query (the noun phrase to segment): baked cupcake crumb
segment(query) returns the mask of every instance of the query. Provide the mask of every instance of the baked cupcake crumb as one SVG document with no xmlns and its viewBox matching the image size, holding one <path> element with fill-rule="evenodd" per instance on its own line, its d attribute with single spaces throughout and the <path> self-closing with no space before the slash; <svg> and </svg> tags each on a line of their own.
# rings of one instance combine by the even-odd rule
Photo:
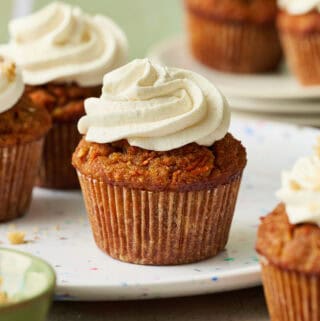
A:
<svg viewBox="0 0 320 321">
<path fill-rule="evenodd" d="M 7 236 L 9 241 L 11 245 L 20 245 L 25 243 L 25 236 L 26 236 L 25 232 L 19 231 L 10 231 Z"/>
<path fill-rule="evenodd" d="M 0 305 L 3 304 L 9 303 L 10 301 L 6 292 L 0 291 Z"/>
<path fill-rule="evenodd" d="M 227 134 L 222 140 L 216 142 L 213 146 L 209 147 L 200 146 L 194 143 L 182 147 L 174 150 L 163 152 L 150 151 L 138 147 L 130 146 L 126 140 L 108 144 L 89 143 L 83 138 L 73 156 L 73 164 L 82 174 L 92 176 L 98 179 L 102 179 L 116 185 L 125 186 L 141 189 L 156 190 L 168 189 L 173 190 L 186 190 L 201 189 L 211 186 L 227 183 L 227 180 L 237 175 L 242 171 L 246 164 L 246 153 L 244 147 L 231 134 Z"/>
<path fill-rule="evenodd" d="M 208 19 L 213 18 L 222 21 L 240 22 L 265 24 L 266 23 L 273 23 L 277 13 L 277 5 L 275 0 L 256 0 L 252 1 L 244 0 L 185 0 L 185 3 L 189 10 L 191 10 L 197 14 L 202 16 Z"/>
<path fill-rule="evenodd" d="M 101 86 L 89 87 L 81 87 L 75 84 L 54 84 L 50 83 L 42 86 L 26 86 L 26 93 L 35 104 L 48 110 L 52 117 L 54 122 L 76 122 L 84 113 L 84 99 L 91 97 L 98 97 L 101 93 Z"/>
<path fill-rule="evenodd" d="M 22 97 L 17 103 L 17 104 L 5 112 L 0 114 L 0 147 L 10 146 L 20 144 L 22 144 L 37 140 L 43 137 L 48 132 L 51 127 L 51 121 L 50 116 L 47 111 L 40 107 L 35 106 L 27 97 L 23 96 Z"/>
<path fill-rule="evenodd" d="M 7 79 L 10 82 L 14 81 L 16 77 L 16 65 L 12 61 L 8 61 L 4 60 L 4 58 L 0 56 L 0 69 Z"/>
<path fill-rule="evenodd" d="M 318 226 L 313 224 L 304 224 L 292 225 L 289 221 L 284 204 L 278 205 L 274 211 L 262 219 L 258 232 L 258 238 L 256 248 L 257 252 L 273 264 L 286 270 L 291 270 L 309 274 L 320 274 L 320 230 Z"/>
</svg>

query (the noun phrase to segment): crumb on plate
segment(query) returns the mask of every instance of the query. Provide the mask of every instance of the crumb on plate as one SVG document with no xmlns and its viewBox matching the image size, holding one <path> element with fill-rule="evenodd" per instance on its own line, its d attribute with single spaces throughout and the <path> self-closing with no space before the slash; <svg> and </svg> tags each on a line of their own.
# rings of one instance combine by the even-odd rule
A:
<svg viewBox="0 0 320 321">
<path fill-rule="evenodd" d="M 9 239 L 10 244 L 15 245 L 24 244 L 25 242 L 25 233 L 20 231 L 10 231 L 7 236 L 8 236 L 8 241 Z"/>
<path fill-rule="evenodd" d="M 4 292 L 0 291 L 0 305 L 3 304 L 8 303 L 10 301 L 6 292 Z"/>
</svg>

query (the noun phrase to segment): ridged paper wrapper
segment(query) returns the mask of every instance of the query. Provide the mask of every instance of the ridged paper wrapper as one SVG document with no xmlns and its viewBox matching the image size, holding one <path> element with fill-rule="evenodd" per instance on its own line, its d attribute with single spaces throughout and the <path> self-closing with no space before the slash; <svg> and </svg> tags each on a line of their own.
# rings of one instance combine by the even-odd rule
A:
<svg viewBox="0 0 320 321">
<path fill-rule="evenodd" d="M 236 203 L 241 178 L 241 174 L 231 179 L 229 183 L 210 189 L 184 192 L 172 191 L 148 191 L 113 185 L 106 182 L 91 178 L 78 172 L 80 182 L 95 241 L 98 247 L 113 258 L 127 262 L 150 265 L 172 265 L 189 263 L 212 257 L 225 248 L 227 241 Z"/>
<path fill-rule="evenodd" d="M 38 174 L 44 138 L 33 142 L 7 147 L 0 147 L 0 161 L 1 165 L 0 170 L 0 221 L 7 221 L 21 216 L 25 214 L 29 207 L 32 195 L 32 191 Z"/>
<path fill-rule="evenodd" d="M 189 41 L 193 55 L 201 62 L 215 69 L 229 72 L 240 73 L 255 73 L 266 72 L 274 70 L 278 67 L 282 57 L 282 51 L 277 31 L 275 25 L 271 23 L 261 25 L 247 22 L 234 22 L 225 20 L 217 19 L 193 12 L 194 11 L 188 8 L 187 19 L 189 34 Z"/>
<path fill-rule="evenodd" d="M 54 123 L 53 128 L 48 133 L 45 139 L 43 154 L 39 175 L 37 182 L 37 186 L 53 189 L 60 189 L 64 190 L 73 189 L 79 189 L 80 187 L 78 178 L 75 169 L 72 167 L 71 162 L 72 155 L 78 144 L 81 138 L 81 136 L 78 131 L 76 123 L 70 122 L 72 123 Z"/>
<path fill-rule="evenodd" d="M 287 270 L 272 264 L 263 258 L 261 259 L 262 271 L 262 277 L 264 288 L 266 298 L 270 315 L 272 321 L 320 321 L 320 280 L 319 275 L 308 274 Z"/>
</svg>

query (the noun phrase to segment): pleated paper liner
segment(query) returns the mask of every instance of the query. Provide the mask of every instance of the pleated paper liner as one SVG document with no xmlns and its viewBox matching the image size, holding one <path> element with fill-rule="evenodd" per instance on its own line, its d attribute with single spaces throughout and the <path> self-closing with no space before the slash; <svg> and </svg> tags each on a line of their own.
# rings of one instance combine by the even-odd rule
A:
<svg viewBox="0 0 320 321">
<path fill-rule="evenodd" d="M 295 74 L 299 79 L 302 84 L 307 85 L 320 85 L 320 33 L 306 34 L 300 35 L 298 34 L 296 35 L 292 33 L 283 32 L 281 37 L 283 45 L 290 67 Z"/>
<path fill-rule="evenodd" d="M 265 259 L 261 259 L 262 269 L 262 277 L 266 299 L 270 315 L 272 321 L 320 321 L 320 279 L 318 275 L 311 275 L 298 272 L 284 270 L 270 263 Z"/>
<path fill-rule="evenodd" d="M 240 73 L 254 73 L 271 71 L 276 69 L 279 65 L 282 56 L 282 52 L 278 35 L 275 27 L 272 23 L 264 25 L 243 22 L 239 23 L 223 20 L 213 18 L 189 9 L 187 16 L 191 49 L 195 57 L 201 62 L 214 68 L 219 70 Z"/>
<path fill-rule="evenodd" d="M 95 241 L 99 248 L 115 259 L 138 264 L 155 265 L 174 265 L 194 262 L 215 256 L 218 252 L 224 249 L 227 242 L 236 202 L 241 179 L 241 174 L 228 183 L 209 190 L 192 191 L 188 192 L 154 191 L 140 190 L 117 186 L 93 179 L 78 172 L 86 206 Z"/>
<path fill-rule="evenodd" d="M 79 142 L 81 137 L 77 129 L 77 123 L 55 123 L 47 135 L 45 141 L 41 166 L 37 183 L 38 186 L 47 188 L 58 189 L 79 189 L 80 187 L 77 175 L 75 170 L 71 164 L 71 156 Z"/>
<path fill-rule="evenodd" d="M 0 161 L 1 165 L 0 170 L 0 221 L 7 221 L 22 216 L 28 210 L 30 203 L 33 189 L 38 172 L 41 159 L 42 148 L 44 138 L 36 141 L 25 144 L 9 147 L 0 148 Z"/>
</svg>

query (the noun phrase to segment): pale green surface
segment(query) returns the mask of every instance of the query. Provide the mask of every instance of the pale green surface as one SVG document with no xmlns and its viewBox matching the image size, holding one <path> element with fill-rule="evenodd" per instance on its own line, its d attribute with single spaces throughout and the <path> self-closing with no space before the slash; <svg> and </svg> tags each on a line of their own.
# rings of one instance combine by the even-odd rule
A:
<svg viewBox="0 0 320 321">
<path fill-rule="evenodd" d="M 106 14 L 112 18 L 123 28 L 129 39 L 130 51 L 130 58 L 143 57 L 151 46 L 161 40 L 171 35 L 177 34 L 181 32 L 183 23 L 182 14 L 182 0 L 84 0 L 76 1 L 69 0 L 68 3 L 81 6 L 86 11 L 92 13 Z M 13 1 L 0 1 L 0 22 L 1 32 L 0 37 L 2 42 L 6 38 L 7 22 Z M 35 10 L 51 2 L 46 0 L 35 0 Z"/>
<path fill-rule="evenodd" d="M 0 41 L 2 42 L 6 40 L 7 38 L 7 24 L 11 15 L 12 7 L 12 3 L 13 1 L 6 0 L 2 1 L 4 0 L 0 1 Z"/>
</svg>

